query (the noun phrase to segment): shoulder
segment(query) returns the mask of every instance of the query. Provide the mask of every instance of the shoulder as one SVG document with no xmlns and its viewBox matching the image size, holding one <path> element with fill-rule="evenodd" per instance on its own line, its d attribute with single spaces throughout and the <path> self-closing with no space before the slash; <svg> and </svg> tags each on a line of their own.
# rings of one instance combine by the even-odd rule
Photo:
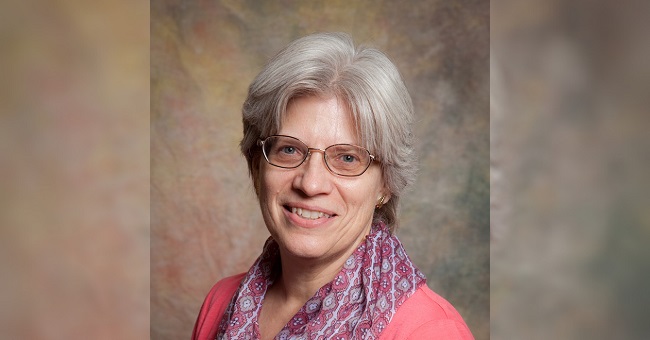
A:
<svg viewBox="0 0 650 340">
<path fill-rule="evenodd" d="M 202 305 L 193 330 L 192 339 L 194 340 L 214 338 L 216 328 L 239 285 L 245 273 L 235 275 L 219 280 L 209 291 Z"/>
<path fill-rule="evenodd" d="M 386 329 L 382 334 L 382 339 L 473 339 L 471 332 L 460 315 L 452 305 L 446 300 L 434 292 L 426 285 L 422 285 L 415 293 L 401 305 Z"/>
<path fill-rule="evenodd" d="M 229 300 L 237 289 L 246 273 L 243 273 L 224 278 L 217 282 L 211 289 L 208 294 L 208 296 L 217 299 L 223 297 L 223 295 L 227 295 L 227 299 Z"/>
</svg>

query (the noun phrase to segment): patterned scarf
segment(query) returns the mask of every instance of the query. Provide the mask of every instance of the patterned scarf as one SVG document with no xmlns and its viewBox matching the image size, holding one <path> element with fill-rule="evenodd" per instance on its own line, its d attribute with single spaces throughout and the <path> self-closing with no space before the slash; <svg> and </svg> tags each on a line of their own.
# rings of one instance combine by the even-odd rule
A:
<svg viewBox="0 0 650 340">
<path fill-rule="evenodd" d="M 414 266 L 397 237 L 391 234 L 385 224 L 380 223 L 372 226 L 371 232 L 366 239 L 345 262 L 342 269 L 333 280 L 319 289 L 293 317 L 277 335 L 275 339 L 329 339 L 333 338 L 354 339 L 377 339 L 390 322 L 398 307 L 422 285 L 426 282 L 425 276 Z M 260 339 L 258 320 L 264 296 L 276 277 L 280 258 L 278 244 L 270 237 L 264 246 L 263 252 L 253 265 L 243 280 L 225 312 L 218 329 L 216 339 Z"/>
</svg>

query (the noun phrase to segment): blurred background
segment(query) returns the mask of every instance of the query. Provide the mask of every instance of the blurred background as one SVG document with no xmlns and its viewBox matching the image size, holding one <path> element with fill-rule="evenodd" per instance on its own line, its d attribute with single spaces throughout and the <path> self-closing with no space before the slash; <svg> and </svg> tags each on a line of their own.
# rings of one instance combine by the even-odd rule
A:
<svg viewBox="0 0 650 340">
<path fill-rule="evenodd" d="M 650 69 L 647 64 L 650 59 L 650 3 L 646 1 L 565 1 L 497 0 L 491 2 L 490 110 L 491 114 L 491 334 L 493 339 L 650 339 L 650 264 L 650 183 L 649 179 L 650 145 L 649 137 Z"/>
<path fill-rule="evenodd" d="M 459 152 L 481 138 L 486 110 L 485 4 L 463 1 L 400 6 L 362 3 L 345 12 L 338 1 L 327 7 L 284 10 L 283 18 L 263 14 L 274 5 L 194 4 L 136 1 L 87 2 L 76 0 L 8 0 L 0 2 L 0 305 L 0 334 L 7 339 L 63 339 L 89 337 L 103 339 L 187 338 L 202 299 L 210 285 L 220 277 L 246 269 L 258 252 L 266 233 L 255 208 L 246 216 L 229 215 L 254 198 L 236 149 L 241 127 L 237 117 L 246 86 L 270 56 L 293 38 L 339 17 L 336 29 L 351 31 L 359 42 L 370 42 L 387 52 L 401 70 L 414 97 L 421 125 L 417 127 L 423 170 L 402 211 L 402 228 L 398 233 L 434 288 L 458 306 L 477 338 L 512 339 L 647 339 L 650 332 L 648 321 L 650 254 L 648 102 L 650 97 L 648 2 L 636 1 L 495 0 L 490 3 L 490 126 L 490 323 L 487 329 L 487 314 L 463 300 L 472 295 L 486 307 L 482 274 L 461 251 L 477 258 L 485 248 L 460 248 L 456 245 L 474 237 L 478 246 L 483 234 L 452 234 L 463 229 L 472 215 L 482 233 L 484 220 L 469 200 L 482 201 L 479 170 L 465 199 L 452 200 L 467 172 L 467 163 L 485 161 L 479 151 Z M 211 41 L 199 43 L 200 30 L 202 19 Z M 196 6 L 234 8 L 227 11 L 196 10 Z M 234 254 L 231 260 L 221 259 L 221 248 Z M 220 52 L 201 60 L 200 50 Z M 416 231 L 422 224 L 432 226 L 428 234 Z M 427 91 L 435 101 L 427 102 L 418 91 Z M 227 181 L 218 181 L 221 171 L 230 171 Z M 176 93 L 184 101 L 162 101 Z M 261 25 L 249 34 L 233 36 L 254 26 Z M 477 126 L 470 135 L 466 119 Z M 236 58 L 228 56 L 248 45 Z M 432 211 L 418 218 L 420 209 Z M 308 25 L 297 20 L 309 16 Z M 452 240 L 445 246 L 435 240 Z"/>
<path fill-rule="evenodd" d="M 151 2 L 151 337 L 157 339 L 189 338 L 203 298 L 214 283 L 224 277 L 247 271 L 261 251 L 264 242 L 268 236 L 238 144 L 242 136 L 241 109 L 249 85 L 268 59 L 294 39 L 317 31 L 342 31 L 350 33 L 357 43 L 367 43 L 385 52 L 398 67 L 413 98 L 416 111 L 415 133 L 421 170 L 416 183 L 403 199 L 398 235 L 416 264 L 427 276 L 429 286 L 452 303 L 464 318 L 477 339 L 489 339 L 489 3 L 485 1 L 290 1 L 168 1 Z"/>
<path fill-rule="evenodd" d="M 149 337 L 149 37 L 149 1 L 118 0 L 105 2 L 73 0 L 53 1 L 31 0 L 9 0 L 0 2 L 0 339 L 145 339 Z"/>
</svg>

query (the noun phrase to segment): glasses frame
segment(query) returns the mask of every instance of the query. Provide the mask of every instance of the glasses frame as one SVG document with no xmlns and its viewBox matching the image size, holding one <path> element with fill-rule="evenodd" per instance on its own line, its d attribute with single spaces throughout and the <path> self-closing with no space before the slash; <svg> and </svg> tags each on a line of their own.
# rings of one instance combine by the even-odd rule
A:
<svg viewBox="0 0 650 340">
<path fill-rule="evenodd" d="M 357 177 L 363 175 L 374 161 L 377 161 L 376 157 L 370 153 L 370 151 L 363 147 L 358 145 L 344 143 L 340 143 L 331 145 L 324 149 L 314 148 L 310 147 L 305 143 L 301 140 L 295 137 L 286 135 L 272 135 L 262 139 L 258 139 L 257 145 L 261 147 L 264 158 L 269 164 L 279 168 L 289 169 L 293 169 L 297 168 L 303 164 L 311 155 L 312 151 L 316 151 L 321 152 L 323 156 L 323 160 L 329 172 L 333 174 L 338 176 L 349 177 Z M 370 160 L 366 166 L 361 173 L 355 175 L 351 175 L 341 174 L 334 171 L 330 166 L 327 160 L 326 154 L 326 150 L 333 147 L 342 145 L 358 147 L 368 153 Z M 294 166 L 290 167 L 277 165 L 272 163 L 269 159 L 267 155 L 265 150 L 264 145 L 267 140 L 273 137 L 285 137 L 290 138 L 296 140 L 304 145 L 307 149 L 307 151 L 301 162 Z"/>
</svg>

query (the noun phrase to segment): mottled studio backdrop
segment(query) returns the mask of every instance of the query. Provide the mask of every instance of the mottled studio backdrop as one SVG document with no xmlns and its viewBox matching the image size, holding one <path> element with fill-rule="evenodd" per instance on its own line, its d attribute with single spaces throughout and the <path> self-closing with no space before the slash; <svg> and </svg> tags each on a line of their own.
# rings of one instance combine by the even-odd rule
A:
<svg viewBox="0 0 650 340">
<path fill-rule="evenodd" d="M 650 110 L 650 34 L 650 1 L 555 0 L 498 0 L 491 3 L 491 177 L 491 246 L 491 339 L 650 339 L 649 307 L 650 303 L 650 183 L 648 176 L 650 172 Z"/>
<path fill-rule="evenodd" d="M 151 2 L 151 338 L 156 339 L 180 339 L 189 337 L 202 300 L 209 289 L 220 278 L 247 270 L 259 253 L 268 233 L 263 223 L 247 173 L 245 161 L 238 151 L 242 130 L 240 109 L 249 84 L 267 60 L 290 41 L 315 31 L 346 31 L 357 41 L 370 44 L 387 53 L 400 70 L 413 98 L 417 114 L 415 130 L 421 170 L 415 185 L 402 201 L 400 237 L 415 262 L 427 276 L 429 286 L 454 304 L 466 321 L 477 339 L 488 339 L 489 333 L 489 1 L 318 1 L 302 2 L 280 1 L 168 1 Z"/>
</svg>

